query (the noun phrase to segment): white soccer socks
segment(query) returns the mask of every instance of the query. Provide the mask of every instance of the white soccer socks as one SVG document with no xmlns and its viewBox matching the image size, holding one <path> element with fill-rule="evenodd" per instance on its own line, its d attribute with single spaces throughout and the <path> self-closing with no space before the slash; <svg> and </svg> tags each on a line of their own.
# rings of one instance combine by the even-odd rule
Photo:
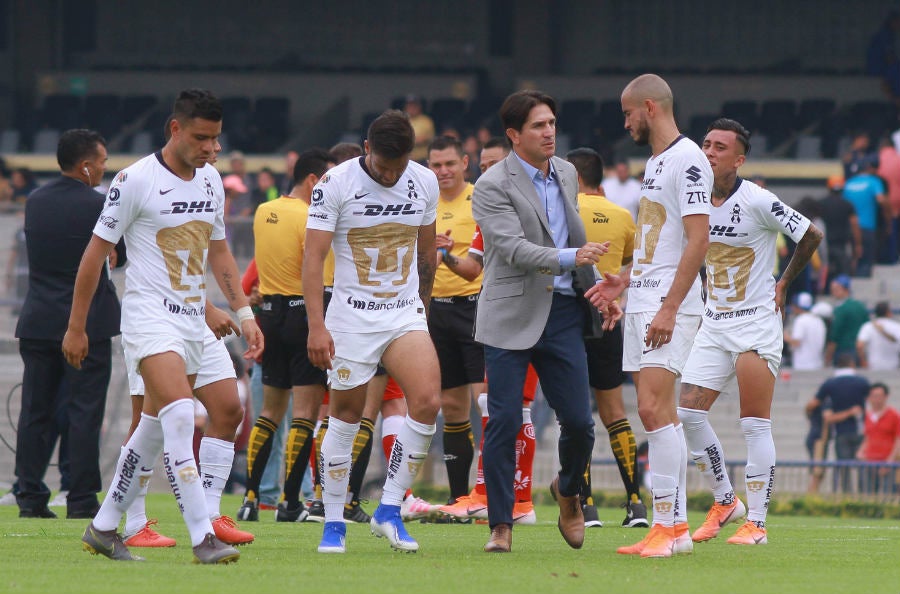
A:
<svg viewBox="0 0 900 594">
<path fill-rule="evenodd" d="M 323 494 L 323 502 L 325 509 L 325 522 L 343 522 L 343 513 L 350 476 L 352 448 L 355 437 L 360 428 L 360 423 L 348 423 L 331 416 L 328 421 L 328 430 L 321 446 L 321 467 Z"/>
<path fill-rule="evenodd" d="M 678 488 L 679 472 L 679 466 L 682 462 L 682 448 L 674 425 L 670 424 L 656 430 L 647 432 L 649 448 L 648 456 L 650 468 L 653 511 L 653 523 L 669 527 L 674 526 L 676 501 Z"/>
<path fill-rule="evenodd" d="M 234 443 L 210 437 L 202 437 L 199 449 L 199 458 L 202 481 L 207 509 L 210 519 L 214 519 L 220 516 L 220 503 L 223 490 L 231 473 L 234 457 Z"/>
<path fill-rule="evenodd" d="M 431 441 L 436 429 L 434 424 L 425 424 L 415 421 L 407 415 L 394 443 L 390 458 L 388 462 L 387 475 L 381 500 L 382 505 L 400 506 L 406 491 L 410 488 L 426 457 Z"/>
<path fill-rule="evenodd" d="M 716 503 L 722 505 L 730 505 L 734 499 L 734 491 L 725 464 L 724 453 L 720 442 L 708 419 L 708 411 L 678 407 L 677 411 L 684 428 L 684 435 L 692 458 L 698 469 L 712 491 Z"/>
<path fill-rule="evenodd" d="M 765 522 L 769 503 L 774 487 L 776 452 L 772 432 L 772 423 L 770 419 L 751 417 L 740 418 L 741 428 L 746 440 L 748 460 L 745 471 L 746 494 L 748 507 L 747 520 L 753 522 Z"/>
<path fill-rule="evenodd" d="M 100 509 L 93 520 L 94 527 L 99 530 L 112 530 L 117 528 L 123 514 L 129 511 L 129 516 L 126 522 L 126 535 L 133 527 L 135 532 L 144 526 L 146 522 L 143 501 L 152 472 L 163 446 L 163 434 L 159 419 L 142 414 L 139 423 L 131 437 L 122 448 L 111 483 Z M 135 512 L 131 511 L 132 506 L 136 507 Z"/>
<path fill-rule="evenodd" d="M 194 408 L 191 399 L 184 398 L 168 404 L 159 411 L 159 418 L 164 436 L 163 461 L 169 483 L 191 536 L 192 547 L 201 544 L 207 534 L 214 532 L 207 512 L 204 491 L 193 454 Z"/>
</svg>

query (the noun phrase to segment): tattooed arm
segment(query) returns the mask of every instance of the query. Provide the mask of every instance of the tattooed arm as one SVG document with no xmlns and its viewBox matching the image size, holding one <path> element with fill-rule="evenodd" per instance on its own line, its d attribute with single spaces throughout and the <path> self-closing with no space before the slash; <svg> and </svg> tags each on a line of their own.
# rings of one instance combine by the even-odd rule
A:
<svg viewBox="0 0 900 594">
<path fill-rule="evenodd" d="M 419 295 L 427 314 L 429 310 L 431 296 L 436 268 L 435 254 L 436 228 L 435 222 L 428 225 L 419 226 L 417 242 L 417 266 L 419 278 Z"/>
<path fill-rule="evenodd" d="M 782 275 L 776 284 L 775 293 L 776 310 L 781 311 L 784 305 L 787 289 L 790 284 L 809 262 L 823 237 L 823 233 L 811 223 L 805 234 L 797 245 L 795 250 Z"/>
</svg>

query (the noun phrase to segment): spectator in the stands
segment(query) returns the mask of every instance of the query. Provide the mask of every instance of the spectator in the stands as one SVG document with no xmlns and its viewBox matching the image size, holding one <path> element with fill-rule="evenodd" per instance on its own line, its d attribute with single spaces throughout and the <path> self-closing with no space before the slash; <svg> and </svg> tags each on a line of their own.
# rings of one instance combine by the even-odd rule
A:
<svg viewBox="0 0 900 594">
<path fill-rule="evenodd" d="M 410 157 L 413 160 L 422 163 L 427 159 L 428 153 L 428 147 L 435 136 L 435 127 L 432 118 L 424 113 L 423 109 L 422 100 L 416 95 L 411 94 L 406 97 L 404 110 L 408 115 L 415 134 L 415 145 Z"/>
<path fill-rule="evenodd" d="M 857 336 L 857 352 L 860 368 L 874 370 L 897 370 L 900 366 L 900 323 L 893 319 L 889 302 L 882 301 L 876 304 L 873 319 L 867 322 L 861 327 Z"/>
<path fill-rule="evenodd" d="M 254 201 L 257 205 L 277 199 L 280 195 L 274 173 L 270 168 L 266 167 L 259 171 L 257 175 L 257 186 L 254 197 Z"/>
<path fill-rule="evenodd" d="M 20 167 L 12 170 L 10 176 L 10 184 L 12 188 L 12 201 L 17 204 L 21 205 L 25 202 L 29 195 L 38 186 L 33 173 L 28 167 Z"/>
<path fill-rule="evenodd" d="M 637 220 L 641 185 L 638 180 L 631 176 L 627 160 L 620 158 L 615 161 L 614 170 L 615 175 L 605 177 L 603 181 L 603 189 L 606 196 L 609 200 L 626 209 L 631 213 L 633 220 Z"/>
<path fill-rule="evenodd" d="M 867 277 L 871 276 L 872 266 L 875 260 L 876 239 L 879 229 L 879 221 L 884 222 L 883 210 L 889 208 L 885 186 L 883 181 L 876 175 L 879 164 L 877 154 L 870 154 L 859 163 L 859 172 L 846 180 L 843 192 L 844 198 L 852 204 L 856 212 L 861 233 L 862 247 L 862 252 L 857 262 L 854 276 Z"/>
<path fill-rule="evenodd" d="M 871 140 L 868 133 L 864 131 L 856 131 L 853 136 L 851 143 L 847 151 L 842 156 L 843 173 L 846 180 L 862 172 L 869 158 L 876 153 L 871 146 Z"/>
<path fill-rule="evenodd" d="M 826 364 L 829 365 L 843 354 L 850 355 L 855 361 L 856 353 L 856 339 L 860 329 L 869 320 L 868 311 L 863 303 L 851 297 L 851 278 L 846 275 L 840 275 L 831 282 L 830 289 L 832 297 L 836 300 L 826 348 Z"/>
<path fill-rule="evenodd" d="M 889 222 L 886 226 L 885 233 L 885 240 L 879 243 L 878 262 L 886 264 L 895 264 L 898 260 L 898 250 L 900 250 L 900 154 L 890 138 L 885 137 L 878 154 L 879 162 L 877 174 L 886 184 L 888 200 L 888 207 L 884 209 L 885 215 L 889 215 Z"/>
<path fill-rule="evenodd" d="M 837 276 L 851 274 L 862 251 L 862 238 L 857 215 L 854 206 L 843 198 L 844 179 L 842 176 L 836 175 L 828 178 L 828 194 L 820 200 L 821 216 L 825 223 L 825 244 L 827 248 L 828 262 L 828 283 Z"/>
</svg>

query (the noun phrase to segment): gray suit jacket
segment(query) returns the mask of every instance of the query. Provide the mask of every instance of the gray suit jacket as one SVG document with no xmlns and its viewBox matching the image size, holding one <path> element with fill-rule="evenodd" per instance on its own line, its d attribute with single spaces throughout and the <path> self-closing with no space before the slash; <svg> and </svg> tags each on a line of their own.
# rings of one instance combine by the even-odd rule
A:
<svg viewBox="0 0 900 594">
<path fill-rule="evenodd" d="M 545 210 L 531 180 L 512 151 L 507 158 L 491 168 L 476 181 L 472 201 L 472 211 L 484 238 L 484 276 L 477 311 L 475 339 L 483 344 L 511 350 L 527 349 L 535 345 L 545 328 L 552 302 L 554 276 L 561 274 L 557 249 L 551 236 Z M 552 157 L 564 199 L 569 235 L 569 247 L 582 247 L 586 242 L 585 232 L 577 207 L 577 176 L 574 166 L 562 159 Z M 576 270 L 575 284 L 583 289 L 594 282 L 593 267 L 583 266 Z"/>
</svg>

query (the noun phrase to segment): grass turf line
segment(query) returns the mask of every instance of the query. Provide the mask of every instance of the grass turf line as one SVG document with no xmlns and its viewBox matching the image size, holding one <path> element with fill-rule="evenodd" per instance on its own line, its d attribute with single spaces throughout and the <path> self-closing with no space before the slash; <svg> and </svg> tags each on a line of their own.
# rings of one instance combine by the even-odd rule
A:
<svg viewBox="0 0 900 594">
<path fill-rule="evenodd" d="M 309 589 L 318 593 L 345 592 L 424 594 L 467 592 L 515 593 L 589 591 L 691 593 L 707 591 L 736 593 L 785 592 L 797 593 L 850 592 L 897 592 L 900 581 L 900 524 L 889 520 L 769 516 L 769 545 L 744 547 L 724 543 L 737 527 L 729 524 L 718 539 L 695 545 L 694 554 L 670 559 L 643 559 L 615 554 L 616 547 L 638 541 L 647 530 L 621 528 L 622 509 L 600 509 L 603 528 L 587 530 L 584 548 L 577 551 L 567 548 L 556 528 L 556 507 L 538 506 L 538 525 L 515 527 L 512 555 L 489 555 L 480 551 L 489 536 L 486 525 L 447 525 L 410 523 L 406 526 L 422 547 L 417 555 L 392 552 L 384 539 L 374 539 L 366 525 L 348 525 L 346 555 L 320 555 L 315 550 L 321 536 L 321 524 L 274 523 L 274 512 L 264 512 L 258 523 L 242 522 L 241 527 L 255 533 L 257 542 L 241 548 L 242 557 L 236 565 L 210 567 L 193 565 L 188 536 L 170 494 L 150 494 L 147 516 L 160 518 L 159 531 L 178 540 L 175 549 L 137 549 L 147 563 L 118 563 L 82 552 L 80 538 L 86 524 L 83 520 L 18 519 L 16 506 L 0 506 L 0 592 L 101 592 L 152 593 L 271 592 Z M 224 496 L 222 510 L 233 515 L 241 502 L 237 496 Z M 704 514 L 691 513 L 691 528 L 699 527 Z"/>
</svg>

